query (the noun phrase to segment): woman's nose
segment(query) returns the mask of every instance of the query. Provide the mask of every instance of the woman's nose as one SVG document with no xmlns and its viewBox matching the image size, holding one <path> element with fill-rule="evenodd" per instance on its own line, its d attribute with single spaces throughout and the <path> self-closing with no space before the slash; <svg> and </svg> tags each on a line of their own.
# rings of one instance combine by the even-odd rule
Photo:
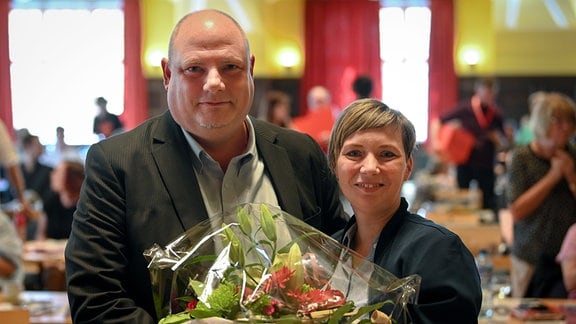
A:
<svg viewBox="0 0 576 324">
<path fill-rule="evenodd" d="M 378 161 L 373 155 L 369 154 L 363 160 L 360 172 L 365 173 L 379 173 L 380 171 Z"/>
</svg>

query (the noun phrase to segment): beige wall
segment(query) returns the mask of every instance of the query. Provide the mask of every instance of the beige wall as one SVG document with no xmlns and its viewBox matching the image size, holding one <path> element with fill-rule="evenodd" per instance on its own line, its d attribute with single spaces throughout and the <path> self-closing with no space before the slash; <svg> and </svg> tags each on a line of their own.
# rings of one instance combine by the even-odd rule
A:
<svg viewBox="0 0 576 324">
<path fill-rule="evenodd" d="M 207 7 L 221 10 L 228 13 L 237 18 L 246 30 L 256 62 L 254 72 L 256 77 L 271 78 L 300 77 L 303 69 L 304 34 L 303 12 L 304 0 L 238 0 L 240 10 L 229 6 L 229 1 L 221 0 L 206 0 Z M 169 0 L 143 0 L 143 23 L 144 27 L 143 48 L 143 57 L 146 75 L 150 78 L 161 78 L 161 70 L 159 66 L 153 66 L 152 62 L 159 64 L 160 58 L 167 55 L 168 39 L 172 28 L 182 16 L 197 8 L 191 7 L 197 1 Z M 279 56 L 284 49 L 295 52 L 300 61 L 292 69 L 288 70 L 281 66 L 278 61 Z M 245 16 L 248 23 L 242 23 Z"/>
<path fill-rule="evenodd" d="M 512 29 L 504 28 L 505 11 L 508 1 L 498 0 L 455 0 L 456 37 L 455 52 L 455 66 L 458 76 L 494 75 L 503 76 L 576 76 L 576 24 L 574 20 L 576 4 L 569 8 L 570 0 L 557 0 L 562 5 L 573 10 L 564 11 L 571 25 L 568 29 L 555 28 L 549 14 L 543 6 L 544 0 L 521 1 L 522 6 L 530 5 L 532 7 L 520 7 L 519 27 Z M 304 59 L 304 0 L 238 0 L 252 26 L 247 33 L 256 59 L 255 72 L 256 77 L 267 78 L 298 78 L 302 75 Z M 157 57 L 153 60 L 158 63 L 161 57 L 166 55 L 169 34 L 173 26 L 180 17 L 192 9 L 189 4 L 197 1 L 183 0 L 143 0 L 143 23 L 144 27 L 143 48 L 143 57 L 147 78 L 161 78 L 160 67 L 150 65 L 150 57 Z M 287 72 L 277 61 L 280 51 L 288 48 L 294 50 L 299 55 L 300 59 L 296 67 Z M 209 7 L 219 9 L 236 16 L 233 8 L 229 7 L 226 0 L 205 0 Z M 479 62 L 473 69 L 464 62 L 463 56 L 466 51 L 472 49 L 479 53 Z"/>
<path fill-rule="evenodd" d="M 494 74 L 500 76 L 571 76 L 576 75 L 576 3 L 572 5 L 570 0 L 557 0 L 569 25 L 565 28 L 559 28 L 551 17 L 550 11 L 544 4 L 544 0 L 521 1 L 515 27 L 507 27 L 506 20 L 508 11 L 512 9 L 507 5 L 508 1 L 494 0 L 456 0 L 456 40 L 455 53 L 457 73 L 462 76 Z M 480 53 L 480 60 L 477 66 L 472 69 L 463 62 L 463 55 L 466 50 L 475 47 Z"/>
</svg>

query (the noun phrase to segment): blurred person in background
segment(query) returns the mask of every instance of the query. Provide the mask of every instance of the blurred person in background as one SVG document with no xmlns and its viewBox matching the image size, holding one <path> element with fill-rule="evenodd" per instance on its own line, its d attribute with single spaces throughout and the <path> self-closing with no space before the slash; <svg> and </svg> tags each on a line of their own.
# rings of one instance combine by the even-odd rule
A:
<svg viewBox="0 0 576 324">
<path fill-rule="evenodd" d="M 24 281 L 24 269 L 21 255 L 23 250 L 23 243 L 18 235 L 13 223 L 8 215 L 1 211 L 0 212 L 0 289 L 4 290 L 9 282 L 14 283 L 18 289 L 22 288 Z M 3 291 L 1 293 L 6 294 L 9 292 Z"/>
<path fill-rule="evenodd" d="M 371 78 L 368 76 L 362 75 L 360 76 L 359 76 L 354 80 L 352 84 L 352 88 L 354 92 L 356 95 L 357 99 L 368 98 L 370 98 L 372 93 L 373 87 L 373 82 Z"/>
<path fill-rule="evenodd" d="M 278 126 L 288 128 L 292 128 L 291 105 L 291 100 L 289 95 L 284 92 L 274 90 L 270 91 L 266 94 L 266 105 L 265 110 L 266 116 L 266 120 Z"/>
<path fill-rule="evenodd" d="M 26 185 L 19 162 L 19 158 L 16 149 L 16 147 L 3 121 L 0 119 L 0 163 L 6 172 L 10 183 L 10 190 L 12 194 L 16 199 L 19 205 L 11 209 L 11 212 L 22 212 L 28 220 L 36 220 L 39 214 L 35 212 L 26 196 Z"/>
<path fill-rule="evenodd" d="M 93 133 L 103 138 L 107 138 L 113 135 L 123 132 L 123 124 L 118 116 L 109 112 L 107 108 L 108 101 L 104 97 L 99 97 L 95 99 L 95 103 L 99 110 L 97 115 L 94 117 L 93 128 Z"/>
<path fill-rule="evenodd" d="M 313 137 L 326 153 L 327 149 L 332 126 L 340 111 L 332 102 L 332 97 L 328 89 L 323 86 L 318 85 L 311 88 L 307 94 L 307 110 L 305 114 L 298 116 L 293 119 L 293 128 L 299 131 L 307 134 Z"/>
<path fill-rule="evenodd" d="M 474 93 L 468 101 L 462 103 L 432 122 L 431 129 L 431 140 L 436 141 L 441 125 L 447 123 L 455 123 L 474 136 L 475 142 L 467 161 L 456 165 L 456 175 L 458 187 L 465 189 L 469 188 L 471 181 L 476 180 L 482 193 L 482 208 L 491 210 L 495 217 L 498 213 L 498 205 L 495 190 L 496 176 L 495 172 L 496 154 L 505 147 L 504 138 L 504 121 L 501 112 L 496 105 L 495 99 L 499 90 L 497 80 L 490 78 L 479 78 L 474 85 Z M 433 143 L 433 147 L 438 145 Z"/>
<path fill-rule="evenodd" d="M 567 297 L 570 299 L 576 299 L 576 224 L 573 224 L 569 229 L 563 241 L 560 252 L 556 257 L 556 262 L 560 264 L 561 268 L 562 276 L 564 287 L 567 292 Z"/>
<path fill-rule="evenodd" d="M 51 193 L 50 184 L 50 174 L 53 168 L 41 161 L 41 158 L 45 152 L 45 147 L 40 141 L 38 136 L 29 134 L 22 139 L 23 153 L 22 152 L 21 167 L 26 185 L 26 190 L 31 190 L 40 196 L 41 200 L 44 201 L 48 198 Z"/>
<path fill-rule="evenodd" d="M 41 157 L 45 154 L 45 148 L 36 135 L 29 134 L 22 137 L 22 150 L 21 165 L 20 165 L 26 186 L 26 195 L 28 199 L 35 211 L 41 211 L 42 206 L 52 193 L 50 186 L 50 175 L 53 168 L 41 161 Z M 26 236 L 26 240 L 34 240 L 37 230 L 37 220 L 31 220 L 27 223 Z"/>
<path fill-rule="evenodd" d="M 67 239 L 70 233 L 73 216 L 76 209 L 76 205 L 79 199 L 81 187 L 85 177 L 83 164 L 78 161 L 74 161 L 62 160 L 54 169 L 51 174 L 50 183 L 53 193 L 44 203 L 44 212 L 39 224 L 37 237 L 39 240 L 48 239 Z"/>
<path fill-rule="evenodd" d="M 550 289 L 555 284 L 538 282 L 541 274 L 545 274 L 557 267 L 554 260 L 559 252 L 563 240 L 569 227 L 576 222 L 576 174 L 575 170 L 576 148 L 569 142 L 576 130 L 576 105 L 568 96 L 555 92 L 539 92 L 531 96 L 531 105 L 530 126 L 535 137 L 528 145 L 518 146 L 512 151 L 508 171 L 507 199 L 514 224 L 513 242 L 511 249 L 511 267 L 512 295 L 518 297 L 531 296 L 544 294 L 543 289 Z"/>
<path fill-rule="evenodd" d="M 65 129 L 59 125 L 56 129 L 56 139 L 55 150 L 53 160 L 54 161 L 53 165 L 57 165 L 60 161 L 67 160 L 71 160 L 82 161 L 82 158 L 80 154 L 74 147 L 75 146 L 70 145 L 66 142 L 65 135 Z"/>
</svg>

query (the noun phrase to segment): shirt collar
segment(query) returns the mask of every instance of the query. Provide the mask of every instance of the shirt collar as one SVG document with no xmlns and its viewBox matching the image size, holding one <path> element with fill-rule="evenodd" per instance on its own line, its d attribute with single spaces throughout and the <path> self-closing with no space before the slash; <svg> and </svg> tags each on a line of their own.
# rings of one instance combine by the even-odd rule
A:
<svg viewBox="0 0 576 324">
<path fill-rule="evenodd" d="M 234 159 L 240 161 L 240 164 L 245 163 L 253 157 L 257 157 L 257 153 L 255 137 L 254 135 L 255 133 L 253 124 L 248 116 L 244 121 L 248 131 L 248 140 L 247 147 L 245 152 L 239 156 L 239 159 Z M 181 129 L 196 158 L 193 162 L 197 170 L 201 171 L 203 167 L 203 157 L 211 159 L 211 157 L 206 152 L 203 148 L 193 137 L 188 131 L 181 127 Z"/>
</svg>

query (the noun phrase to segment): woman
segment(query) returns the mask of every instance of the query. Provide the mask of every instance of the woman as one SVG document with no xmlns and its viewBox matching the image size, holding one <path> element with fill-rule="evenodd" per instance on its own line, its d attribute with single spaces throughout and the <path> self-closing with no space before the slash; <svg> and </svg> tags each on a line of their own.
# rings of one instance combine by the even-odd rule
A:
<svg viewBox="0 0 576 324">
<path fill-rule="evenodd" d="M 567 297 L 571 299 L 576 299 L 576 222 L 569 229 L 563 241 L 560 253 L 556 257 L 556 261 L 560 264 L 561 268 L 563 283 L 567 293 Z"/>
<path fill-rule="evenodd" d="M 374 99 L 360 99 L 352 103 L 344 110 L 332 130 L 328 153 L 329 164 L 337 176 L 341 190 L 352 206 L 354 214 L 343 231 L 335 235 L 338 240 L 363 256 L 400 278 L 415 274 L 422 276 L 417 305 L 409 305 L 410 314 L 414 323 L 477 323 L 482 298 L 479 278 L 474 258 L 459 237 L 445 228 L 408 211 L 408 203 L 401 195 L 402 185 L 409 177 L 413 167 L 412 152 L 415 146 L 415 131 L 412 123 L 399 112 Z"/>
<path fill-rule="evenodd" d="M 84 167 L 82 162 L 62 160 L 51 173 L 50 184 L 54 194 L 48 198 L 44 205 L 44 215 L 39 225 L 38 239 L 67 239 L 70 234 L 73 215 L 76 209 L 76 205 L 78 201 L 82 184 L 84 180 Z"/>
<path fill-rule="evenodd" d="M 511 279 L 513 296 L 522 297 L 528 294 L 533 296 L 542 295 L 544 290 L 549 290 L 553 284 L 546 284 L 531 282 L 542 276 L 535 274 L 537 264 L 544 268 L 547 265 L 554 267 L 554 259 L 559 252 L 562 242 L 570 225 L 576 222 L 576 176 L 575 169 L 576 150 L 570 141 L 576 130 L 576 104 L 569 98 L 561 93 L 539 91 L 531 96 L 529 100 L 531 113 L 530 126 L 535 138 L 527 145 L 517 147 L 512 153 L 508 170 L 508 180 L 507 198 L 514 223 L 514 239 L 511 250 Z M 543 269 L 537 273 L 547 274 L 551 269 Z M 533 290 L 539 286 L 538 291 Z"/>
<path fill-rule="evenodd" d="M 289 96 L 285 93 L 281 91 L 270 91 L 266 96 L 266 120 L 278 126 L 288 128 L 292 128 L 291 107 L 291 101 Z"/>
</svg>

